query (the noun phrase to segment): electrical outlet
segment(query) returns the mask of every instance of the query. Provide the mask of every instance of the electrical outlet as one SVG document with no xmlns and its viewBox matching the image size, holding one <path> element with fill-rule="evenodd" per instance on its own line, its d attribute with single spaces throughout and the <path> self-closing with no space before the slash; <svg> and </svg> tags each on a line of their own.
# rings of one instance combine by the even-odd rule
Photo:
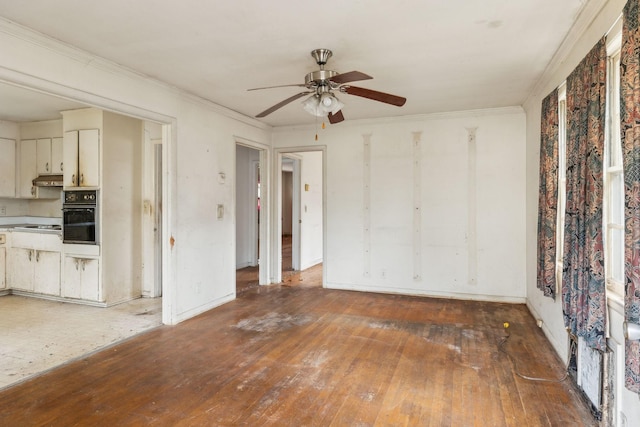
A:
<svg viewBox="0 0 640 427">
<path fill-rule="evenodd" d="M 6 216 L 6 206 L 0 206 L 0 216 Z"/>
</svg>

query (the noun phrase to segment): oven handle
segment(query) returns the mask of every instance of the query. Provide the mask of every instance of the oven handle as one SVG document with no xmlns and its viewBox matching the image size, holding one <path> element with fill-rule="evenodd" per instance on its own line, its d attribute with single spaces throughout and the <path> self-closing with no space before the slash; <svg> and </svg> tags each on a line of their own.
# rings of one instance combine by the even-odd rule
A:
<svg viewBox="0 0 640 427">
<path fill-rule="evenodd" d="M 65 212 L 76 212 L 80 211 L 91 212 L 95 211 L 96 207 L 75 207 L 73 208 L 62 208 L 62 211 Z"/>
</svg>

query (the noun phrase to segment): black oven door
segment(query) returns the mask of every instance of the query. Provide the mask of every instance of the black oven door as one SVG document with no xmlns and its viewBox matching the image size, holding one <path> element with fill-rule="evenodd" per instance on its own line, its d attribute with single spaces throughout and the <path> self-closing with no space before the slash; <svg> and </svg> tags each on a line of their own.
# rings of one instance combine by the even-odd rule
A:
<svg viewBox="0 0 640 427">
<path fill-rule="evenodd" d="M 73 207 L 67 207 L 63 208 L 63 243 L 96 244 L 96 207 L 83 207 L 75 206 Z"/>
</svg>

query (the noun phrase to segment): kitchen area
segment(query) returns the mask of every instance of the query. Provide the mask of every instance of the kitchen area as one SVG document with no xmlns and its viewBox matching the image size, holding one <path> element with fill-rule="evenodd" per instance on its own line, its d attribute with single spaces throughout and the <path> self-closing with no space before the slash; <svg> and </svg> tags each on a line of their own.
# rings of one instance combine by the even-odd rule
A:
<svg viewBox="0 0 640 427">
<path fill-rule="evenodd" d="M 160 125 L 91 107 L 71 105 L 72 109 L 58 111 L 56 119 L 34 120 L 0 117 L 0 343 L 0 388 L 4 387 L 74 358 L 161 324 L 161 283 L 158 252 L 159 190 L 158 150 Z"/>
</svg>

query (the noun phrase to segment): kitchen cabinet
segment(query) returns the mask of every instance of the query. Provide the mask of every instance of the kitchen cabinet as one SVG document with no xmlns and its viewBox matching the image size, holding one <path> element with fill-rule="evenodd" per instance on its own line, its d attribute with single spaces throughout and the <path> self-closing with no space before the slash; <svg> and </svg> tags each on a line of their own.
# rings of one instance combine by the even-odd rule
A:
<svg viewBox="0 0 640 427">
<path fill-rule="evenodd" d="M 61 268 L 61 241 L 59 235 L 32 233 L 18 233 L 14 232 L 12 238 L 12 247 L 8 250 L 7 263 L 7 286 L 16 290 L 56 296 L 60 295 L 61 280 L 60 276 Z"/>
<path fill-rule="evenodd" d="M 17 193 L 20 198 L 45 198 L 54 199 L 60 197 L 60 188 L 38 187 L 33 185 L 33 179 L 37 177 L 40 173 L 38 170 L 38 158 L 44 158 L 52 159 L 52 153 L 51 148 L 52 140 L 61 138 L 48 138 L 44 139 L 33 139 L 21 140 L 20 145 L 20 177 L 19 188 Z M 38 155 L 39 147 L 41 147 L 40 152 L 45 152 L 45 154 Z M 59 140 L 56 144 L 62 144 Z M 49 147 L 48 152 L 45 147 Z M 45 162 L 43 160 L 43 169 Z M 54 173 L 50 171 L 48 174 Z"/>
<path fill-rule="evenodd" d="M 64 187 L 99 187 L 100 169 L 100 142 L 98 129 L 85 129 L 87 130 L 69 131 L 65 132 L 63 144 L 63 162 L 66 166 L 64 169 Z"/>
<path fill-rule="evenodd" d="M 0 290 L 2 290 L 6 288 L 6 248 L 1 246 L 0 247 Z"/>
<path fill-rule="evenodd" d="M 20 181 L 19 196 L 23 198 L 35 198 L 37 193 L 36 188 L 32 183 L 33 179 L 37 177 L 37 167 L 36 163 L 37 147 L 37 140 L 33 139 L 29 140 L 22 140 L 20 143 Z"/>
<path fill-rule="evenodd" d="M 7 197 L 14 198 L 16 194 L 16 142 L 12 139 L 0 138 L 0 197 Z"/>
<path fill-rule="evenodd" d="M 36 140 L 36 167 L 38 175 L 61 174 L 63 173 L 63 138 L 45 138 Z"/>
<path fill-rule="evenodd" d="M 19 248 L 11 248 L 10 283 L 12 288 L 25 291 L 43 294 L 60 296 L 60 253 L 40 250 Z"/>
<path fill-rule="evenodd" d="M 8 282 L 11 288 L 31 292 L 33 292 L 33 276 L 32 253 L 32 249 L 12 248 L 9 253 Z"/>
<path fill-rule="evenodd" d="M 73 298 L 94 301 L 100 301 L 99 280 L 99 258 L 91 258 L 69 255 L 65 255 L 64 260 L 64 283 L 62 289 L 62 296 L 66 298 Z"/>
</svg>

